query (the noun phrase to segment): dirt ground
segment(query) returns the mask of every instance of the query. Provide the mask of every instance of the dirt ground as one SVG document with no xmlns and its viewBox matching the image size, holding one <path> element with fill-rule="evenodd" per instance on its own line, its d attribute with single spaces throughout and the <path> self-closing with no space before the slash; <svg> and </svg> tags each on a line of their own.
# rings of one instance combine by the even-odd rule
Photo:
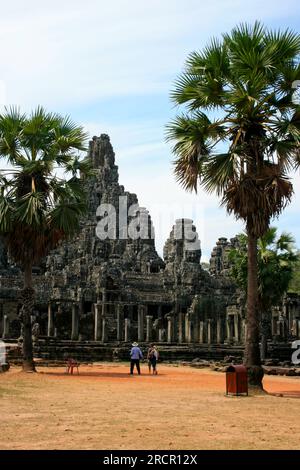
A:
<svg viewBox="0 0 300 470">
<path fill-rule="evenodd" d="M 268 392 L 280 394 L 284 396 L 264 395 L 252 395 L 248 397 L 225 397 L 225 374 L 213 372 L 208 369 L 160 365 L 158 376 L 149 376 L 146 365 L 142 366 L 142 376 L 128 376 L 128 367 L 123 364 L 94 364 L 94 366 L 80 366 L 80 375 L 66 375 L 63 368 L 39 368 L 37 374 L 24 374 L 15 366 L 7 373 L 0 375 L 0 393 L 1 415 L 0 449 L 235 449 L 300 449 L 300 378 L 265 376 L 264 385 Z"/>
</svg>

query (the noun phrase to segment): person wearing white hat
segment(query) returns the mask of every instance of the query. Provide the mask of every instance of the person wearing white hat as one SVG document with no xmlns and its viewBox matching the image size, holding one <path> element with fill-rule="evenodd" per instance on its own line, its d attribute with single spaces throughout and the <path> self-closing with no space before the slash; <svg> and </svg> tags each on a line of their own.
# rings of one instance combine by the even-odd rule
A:
<svg viewBox="0 0 300 470">
<path fill-rule="evenodd" d="M 140 369 L 140 360 L 143 359 L 143 355 L 141 350 L 138 346 L 138 343 L 135 342 L 132 344 L 132 348 L 130 354 L 131 361 L 130 368 L 130 374 L 133 375 L 134 367 L 135 366 L 136 366 L 138 374 L 140 375 L 141 374 Z"/>
</svg>

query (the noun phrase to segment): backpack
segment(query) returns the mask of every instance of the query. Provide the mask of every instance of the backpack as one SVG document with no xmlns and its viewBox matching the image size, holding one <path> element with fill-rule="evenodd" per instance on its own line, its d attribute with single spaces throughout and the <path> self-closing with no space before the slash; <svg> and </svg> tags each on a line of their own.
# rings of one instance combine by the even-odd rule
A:
<svg viewBox="0 0 300 470">
<path fill-rule="evenodd" d="M 153 358 L 155 354 L 154 353 L 154 349 L 151 349 L 148 354 L 148 358 L 151 359 Z"/>
</svg>

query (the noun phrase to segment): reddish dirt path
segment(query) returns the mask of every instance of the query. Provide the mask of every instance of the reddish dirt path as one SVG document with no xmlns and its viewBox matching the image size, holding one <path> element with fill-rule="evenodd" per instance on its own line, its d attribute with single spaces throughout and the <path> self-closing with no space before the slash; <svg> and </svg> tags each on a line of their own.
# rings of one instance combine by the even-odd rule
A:
<svg viewBox="0 0 300 470">
<path fill-rule="evenodd" d="M 300 449 L 300 429 L 299 425 L 300 399 L 285 397 L 278 397 L 266 394 L 247 397 L 225 397 L 225 375 L 205 369 L 195 369 L 188 367 L 160 366 L 158 376 L 149 376 L 145 365 L 142 376 L 128 376 L 128 367 L 122 364 L 103 364 L 80 367 L 80 375 L 67 376 L 62 368 L 39 368 L 39 374 L 22 374 L 18 368 L 12 368 L 10 372 L 0 375 L 1 425 L 0 449 L 213 449 Z M 266 376 L 264 384 L 267 391 L 273 393 L 286 393 L 300 397 L 300 378 Z"/>
</svg>

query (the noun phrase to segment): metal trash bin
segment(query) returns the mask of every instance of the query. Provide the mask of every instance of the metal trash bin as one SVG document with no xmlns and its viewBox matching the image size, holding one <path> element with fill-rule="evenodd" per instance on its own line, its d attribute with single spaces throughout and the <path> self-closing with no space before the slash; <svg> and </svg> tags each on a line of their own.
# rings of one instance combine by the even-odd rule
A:
<svg viewBox="0 0 300 470">
<path fill-rule="evenodd" d="M 247 370 L 244 365 L 233 365 L 233 364 L 227 367 L 226 374 L 226 395 L 236 395 L 236 396 L 244 394 L 248 395 L 248 383 Z"/>
</svg>

